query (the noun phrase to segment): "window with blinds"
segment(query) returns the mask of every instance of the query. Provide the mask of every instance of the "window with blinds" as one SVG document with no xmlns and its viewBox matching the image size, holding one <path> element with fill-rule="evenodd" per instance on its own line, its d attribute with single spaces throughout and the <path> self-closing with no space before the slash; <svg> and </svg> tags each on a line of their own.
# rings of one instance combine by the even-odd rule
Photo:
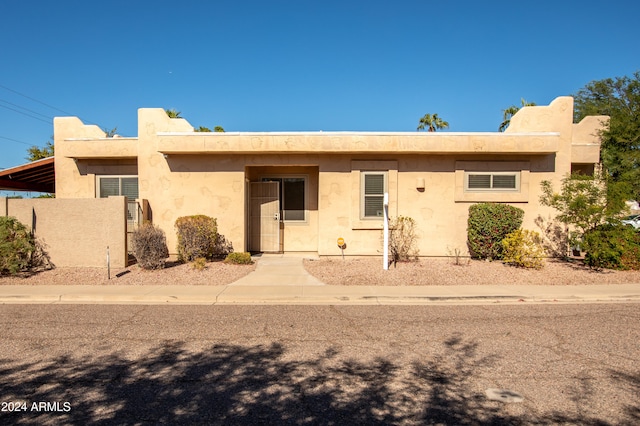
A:
<svg viewBox="0 0 640 426">
<path fill-rule="evenodd" d="M 361 189 L 361 218 L 383 218 L 383 206 L 384 196 L 387 186 L 387 172 L 362 172 Z"/>
<path fill-rule="evenodd" d="M 134 200 L 139 198 L 138 183 L 138 177 L 132 176 L 98 176 L 98 192 L 97 196 L 100 198 L 105 198 L 111 196 L 125 196 L 129 199 Z"/>
<path fill-rule="evenodd" d="M 471 192 L 476 191 L 519 191 L 519 182 L 520 172 L 465 172 L 465 191 Z"/>
</svg>

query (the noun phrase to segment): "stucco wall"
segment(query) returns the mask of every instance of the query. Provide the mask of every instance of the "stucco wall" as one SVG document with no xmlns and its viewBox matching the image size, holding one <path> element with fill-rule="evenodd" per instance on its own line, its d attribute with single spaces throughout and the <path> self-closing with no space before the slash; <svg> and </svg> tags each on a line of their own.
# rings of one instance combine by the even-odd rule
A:
<svg viewBox="0 0 640 426">
<path fill-rule="evenodd" d="M 509 203 L 525 210 L 524 228 L 536 230 L 535 220 L 538 215 L 547 217 L 551 211 L 539 205 L 540 181 L 549 180 L 557 187 L 570 172 L 572 163 L 597 162 L 598 142 L 594 136 L 604 121 L 603 117 L 590 118 L 577 125 L 572 124 L 573 98 L 561 96 L 547 106 L 524 107 L 513 117 L 506 133 L 404 132 L 393 133 L 323 132 L 295 133 L 196 133 L 185 119 L 170 119 L 162 109 L 140 109 L 138 113 L 138 138 L 110 139 L 94 126 L 85 126 L 76 118 L 55 119 L 57 197 L 62 198 L 95 198 L 96 174 L 137 174 L 139 178 L 139 198 L 148 200 L 152 221 L 166 232 L 170 253 L 176 253 L 175 220 L 180 216 L 203 214 L 217 218 L 220 232 L 232 243 L 236 252 L 247 249 L 247 181 L 258 181 L 266 174 L 303 174 L 308 176 L 307 220 L 303 223 L 284 223 L 284 251 L 317 251 L 321 255 L 340 255 L 335 239 L 344 238 L 347 244 L 346 255 L 379 255 L 381 248 L 381 220 L 361 220 L 359 211 L 360 171 L 387 170 L 391 216 L 410 216 L 418 222 L 420 255 L 446 255 L 456 249 L 466 251 L 466 227 L 469 206 L 473 203 L 489 201 Z M 511 193 L 472 193 L 463 191 L 464 170 L 487 171 L 516 171 L 520 173 L 520 191 Z M 417 181 L 424 182 L 424 190 L 417 188 Z"/>
<path fill-rule="evenodd" d="M 117 268 L 127 267 L 126 224 L 126 197 L 110 197 L 99 199 L 10 199 L 0 198 L 0 205 L 5 206 L 0 212 L 7 216 L 13 216 L 30 229 L 34 226 L 36 238 L 42 243 L 51 260 L 56 267 L 106 267 L 106 251 L 109 246 L 112 267 Z"/>
</svg>

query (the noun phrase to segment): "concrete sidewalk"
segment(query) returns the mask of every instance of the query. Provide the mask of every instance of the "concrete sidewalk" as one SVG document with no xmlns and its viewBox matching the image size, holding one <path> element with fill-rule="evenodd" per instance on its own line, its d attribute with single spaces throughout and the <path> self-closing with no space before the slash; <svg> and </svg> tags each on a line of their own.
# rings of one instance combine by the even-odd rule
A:
<svg viewBox="0 0 640 426">
<path fill-rule="evenodd" d="M 328 286 L 308 274 L 302 265 L 302 259 L 309 256 L 305 254 L 297 255 L 266 255 L 259 257 L 256 271 L 227 286 L 178 286 L 164 285 L 142 286 L 99 285 L 63 286 L 0 286 L 0 304 L 23 304 L 32 303 L 55 304 L 187 304 L 223 305 L 244 304 L 299 304 L 322 305 L 332 304 L 355 305 L 415 305 L 438 304 L 486 304 L 553 303 L 640 302 L 640 284 L 567 286 L 497 285 L 413 286 Z"/>
</svg>

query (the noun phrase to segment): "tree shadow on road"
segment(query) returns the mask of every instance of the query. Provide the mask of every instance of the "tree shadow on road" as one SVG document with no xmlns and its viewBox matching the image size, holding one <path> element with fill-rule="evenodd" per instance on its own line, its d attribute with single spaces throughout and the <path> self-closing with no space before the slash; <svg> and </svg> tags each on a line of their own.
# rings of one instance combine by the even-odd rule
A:
<svg viewBox="0 0 640 426">
<path fill-rule="evenodd" d="M 55 357 L 36 364 L 6 359 L 0 361 L 0 394 L 4 401 L 21 401 L 70 402 L 70 411 L 41 411 L 0 413 L 0 424 L 159 424 L 314 424 L 331 425 L 354 424 L 381 425 L 393 424 L 510 425 L 567 423 L 571 424 L 606 425 L 604 420 L 557 414 L 510 414 L 501 403 L 489 400 L 474 387 L 478 370 L 489 368 L 497 361 L 497 356 L 479 356 L 476 343 L 456 335 L 442 342 L 442 351 L 428 358 L 416 360 L 409 366 L 384 357 L 365 362 L 343 357 L 337 349 L 330 348 L 320 355 L 297 359 L 281 344 L 243 346 L 216 343 L 203 352 L 190 350 L 185 342 L 168 341 L 135 359 L 119 354 L 96 357 Z M 630 421 L 638 418 L 638 410 L 630 409 L 626 416 Z M 630 385 L 638 387 L 638 377 L 629 377 Z"/>
</svg>

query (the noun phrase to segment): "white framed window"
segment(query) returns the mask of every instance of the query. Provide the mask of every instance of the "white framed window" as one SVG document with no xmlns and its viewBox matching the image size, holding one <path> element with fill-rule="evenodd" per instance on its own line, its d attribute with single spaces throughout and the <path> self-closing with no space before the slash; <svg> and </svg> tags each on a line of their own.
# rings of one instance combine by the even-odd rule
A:
<svg viewBox="0 0 640 426">
<path fill-rule="evenodd" d="M 129 199 L 132 200 L 139 198 L 138 177 L 136 176 L 97 176 L 96 195 L 99 198 L 105 198 L 111 196 L 125 196 Z"/>
<path fill-rule="evenodd" d="M 360 219 L 383 219 L 383 209 L 384 193 L 388 191 L 388 172 L 384 171 L 361 171 L 360 198 Z"/>
<path fill-rule="evenodd" d="M 306 221 L 306 206 L 307 196 L 308 176 L 304 175 L 298 176 L 285 176 L 263 177 L 260 179 L 264 182 L 270 181 L 279 183 L 280 187 L 280 211 L 282 216 L 282 220 L 288 222 L 302 222 Z"/>
<path fill-rule="evenodd" d="M 477 172 L 465 172 L 464 179 L 464 184 L 465 192 L 483 192 L 487 191 L 498 192 L 518 192 L 520 189 L 520 172 Z"/>
</svg>

